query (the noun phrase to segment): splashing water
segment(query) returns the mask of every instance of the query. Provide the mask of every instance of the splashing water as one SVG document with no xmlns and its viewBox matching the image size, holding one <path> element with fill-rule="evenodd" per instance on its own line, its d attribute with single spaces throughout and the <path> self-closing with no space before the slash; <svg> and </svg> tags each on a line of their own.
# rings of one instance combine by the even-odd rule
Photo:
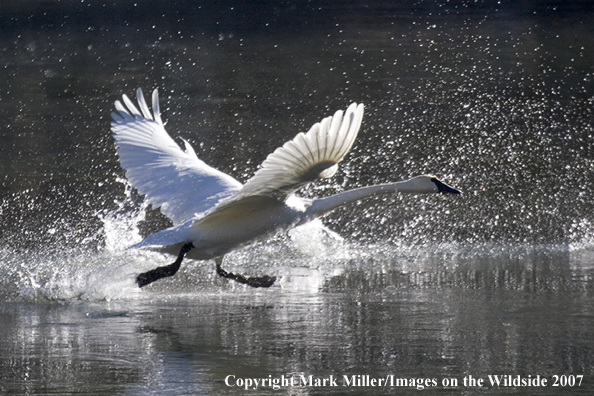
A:
<svg viewBox="0 0 594 396">
<path fill-rule="evenodd" d="M 131 243 L 140 240 L 137 223 L 144 218 L 144 204 L 140 203 L 133 196 L 131 187 L 122 180 L 117 180 L 125 185 L 125 198 L 116 202 L 117 209 L 95 213 L 103 226 L 93 235 L 88 236 L 73 248 L 62 243 L 44 245 L 43 249 L 35 248 L 22 248 L 15 251 L 7 248 L 0 253 L 2 260 L 0 272 L 4 274 L 2 284 L 3 288 L 2 297 L 9 300 L 43 300 L 102 299 L 123 298 L 133 295 L 135 290 L 133 281 L 134 267 L 127 264 L 132 254 L 124 249 Z M 105 242 L 97 244 L 98 239 Z"/>
<path fill-rule="evenodd" d="M 278 289 L 287 292 L 304 292 L 311 293 L 344 289 L 388 291 L 395 287 L 445 286 L 450 287 L 496 287 L 503 284 L 506 288 L 565 287 L 550 280 L 550 267 L 573 268 L 579 274 L 592 268 L 594 244 L 592 223 L 585 219 L 572 224 L 570 244 L 547 245 L 475 243 L 467 244 L 453 242 L 395 243 L 389 241 L 365 242 L 346 241 L 318 220 L 292 230 L 288 233 L 231 253 L 226 257 L 226 265 L 234 271 L 252 274 L 261 273 L 279 276 Z M 177 276 L 170 280 L 157 283 L 148 291 L 138 289 L 134 281 L 136 274 L 169 263 L 171 257 L 146 251 L 126 250 L 129 246 L 143 239 L 138 224 L 145 219 L 146 204 L 136 196 L 134 191 L 124 179 L 118 179 L 124 186 L 124 197 L 115 201 L 116 208 L 95 213 L 102 225 L 96 234 L 85 238 L 90 241 L 103 240 L 101 244 L 90 243 L 74 248 L 20 249 L 16 252 L 5 248 L 0 251 L 3 299 L 17 301 L 46 301 L 136 299 L 156 293 L 177 294 L 245 291 L 245 287 L 221 280 L 216 276 L 211 262 L 186 260 Z M 422 220 L 418 219 L 402 232 L 412 232 Z M 590 285 L 592 278 L 586 274 L 582 284 Z"/>
<path fill-rule="evenodd" d="M 85 243 L 72 248 L 60 244 L 40 249 L 0 250 L 2 281 L 2 298 L 8 300 L 104 300 L 138 298 L 141 294 L 134 281 L 136 274 L 161 265 L 172 258 L 146 251 L 126 250 L 129 246 L 143 239 L 138 224 L 145 219 L 146 203 L 138 198 L 130 185 L 123 179 L 116 180 L 124 186 L 124 198 L 115 201 L 116 209 L 99 211 L 96 215 L 102 225 L 97 234 L 87 237 L 88 241 L 102 240 L 102 243 Z M 337 253 L 343 239 L 327 228 L 318 220 L 290 232 L 288 237 L 280 237 L 258 244 L 251 248 L 230 254 L 229 259 L 240 270 L 250 271 L 260 267 L 278 271 L 279 255 L 283 257 L 284 273 L 290 272 L 281 283 L 283 287 L 301 291 L 318 289 L 320 280 L 317 276 L 316 264 L 326 257 L 345 257 L 345 251 Z M 215 280 L 212 263 L 194 262 L 187 260 L 182 269 L 179 281 L 172 285 L 173 292 L 201 289 L 209 288 Z M 298 280 L 312 276 L 318 280 L 300 286 Z M 295 263 L 302 268 L 291 272 L 288 268 Z M 156 287 L 156 291 L 162 291 L 164 287 Z"/>
<path fill-rule="evenodd" d="M 133 187 L 124 179 L 119 178 L 115 180 L 125 186 L 125 198 L 116 202 L 117 208 L 113 210 L 105 211 L 97 215 L 103 224 L 104 246 L 108 251 L 116 252 L 124 249 L 131 245 L 141 241 L 140 231 L 137 224 L 145 219 L 145 210 L 147 205 L 142 201 L 139 202 L 133 198 Z"/>
</svg>

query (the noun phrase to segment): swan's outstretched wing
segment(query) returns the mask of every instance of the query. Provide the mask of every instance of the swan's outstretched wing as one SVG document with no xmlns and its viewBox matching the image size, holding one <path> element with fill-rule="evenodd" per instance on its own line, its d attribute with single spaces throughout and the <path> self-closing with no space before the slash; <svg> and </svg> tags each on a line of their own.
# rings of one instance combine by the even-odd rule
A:
<svg viewBox="0 0 594 396">
<path fill-rule="evenodd" d="M 352 146 L 360 128 L 364 108 L 362 104 L 353 103 L 347 109 L 345 113 L 338 111 L 332 116 L 328 117 L 313 125 L 307 133 L 300 133 L 293 139 L 277 149 L 265 159 L 261 167 L 239 192 L 221 205 L 237 201 L 249 196 L 273 196 L 279 199 L 283 200 L 300 188 L 319 178 L 328 178 L 334 175 L 338 168 L 338 163 L 342 161 Z"/>
<path fill-rule="evenodd" d="M 117 113 L 112 113 L 113 122 L 111 126 L 121 164 L 126 171 L 126 176 L 130 183 L 141 193 L 146 195 L 146 199 L 155 207 L 160 207 L 161 212 L 177 224 L 207 211 L 223 199 L 230 197 L 241 189 L 242 185 L 232 177 L 207 165 L 197 157 L 189 143 L 185 141 L 185 151 L 169 136 L 164 127 L 160 115 L 157 89 L 153 91 L 152 101 L 153 115 L 149 110 L 141 90 L 137 89 L 137 98 L 141 113 L 127 96 L 123 95 L 124 106 L 119 100 L 115 102 Z"/>
</svg>

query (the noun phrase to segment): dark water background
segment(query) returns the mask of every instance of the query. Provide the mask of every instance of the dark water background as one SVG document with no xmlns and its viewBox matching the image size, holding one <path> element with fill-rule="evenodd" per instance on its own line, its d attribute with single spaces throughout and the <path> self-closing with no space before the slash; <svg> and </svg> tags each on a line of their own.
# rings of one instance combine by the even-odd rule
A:
<svg viewBox="0 0 594 396">
<path fill-rule="evenodd" d="M 0 194 L 0 392 L 4 394 L 244 394 L 240 388 L 225 386 L 224 377 L 363 375 L 461 380 L 458 387 L 413 388 L 329 387 L 260 388 L 246 393 L 303 395 L 424 393 L 429 394 L 591 394 L 594 388 L 594 138 L 594 5 L 588 1 L 366 1 L 260 1 L 203 3 L 198 1 L 54 1 L 2 2 L 0 8 Z M 246 182 L 268 153 L 324 117 L 354 101 L 365 103 L 366 111 L 359 138 L 336 177 L 303 190 L 303 196 L 321 196 L 364 185 L 398 180 L 432 172 L 465 192 L 460 196 L 393 196 L 341 208 L 323 221 L 344 240 L 321 235 L 318 228 L 303 230 L 233 253 L 230 269 L 283 276 L 279 285 L 269 290 L 248 290 L 215 277 L 212 263 L 187 262 L 176 277 L 140 291 L 133 287 L 133 275 L 166 262 L 171 258 L 124 250 L 144 234 L 168 224 L 155 212 L 145 213 L 141 198 L 125 186 L 109 130 L 113 102 L 125 93 L 132 97 L 137 87 L 160 90 L 161 106 L 170 134 L 190 140 L 202 160 Z M 461 387 L 462 377 L 497 375 L 585 375 L 581 386 L 526 388 Z"/>
</svg>

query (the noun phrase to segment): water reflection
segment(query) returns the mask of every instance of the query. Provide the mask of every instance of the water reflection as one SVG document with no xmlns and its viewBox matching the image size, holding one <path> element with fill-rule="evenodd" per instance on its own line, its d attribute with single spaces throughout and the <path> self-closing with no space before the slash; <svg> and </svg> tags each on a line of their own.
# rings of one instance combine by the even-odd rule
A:
<svg viewBox="0 0 594 396">
<path fill-rule="evenodd" d="M 123 382 L 139 380 L 139 372 L 133 351 L 138 349 L 137 343 L 129 333 L 132 329 L 122 326 L 124 314 L 104 315 L 101 320 L 84 312 L 84 308 L 75 306 L 61 307 L 40 305 L 35 307 L 2 304 L 3 325 L 2 348 L 2 381 L 0 386 L 4 394 L 73 393 L 80 385 L 100 392 L 113 391 L 117 392 Z M 43 378 L 52 378 L 52 381 L 39 381 Z"/>
<path fill-rule="evenodd" d="M 521 373 L 546 376 L 563 373 L 594 375 L 592 311 L 593 270 L 572 258 L 568 249 L 554 246 L 541 248 L 518 248 L 514 250 L 490 247 L 479 257 L 468 257 L 469 252 L 417 251 L 418 259 L 412 259 L 410 251 L 400 257 L 383 258 L 380 250 L 374 259 L 336 260 L 326 266 L 318 261 L 317 268 L 288 268 L 288 278 L 295 277 L 298 284 L 313 282 L 321 285 L 320 290 L 293 290 L 290 278 L 284 286 L 256 292 L 235 286 L 205 289 L 189 280 L 176 280 L 147 292 L 106 302 L 28 303 L 3 303 L 0 307 L 5 334 L 0 340 L 1 389 L 7 394 L 72 393 L 83 391 L 142 394 L 240 393 L 240 389 L 226 387 L 224 378 L 231 374 L 241 378 L 288 375 L 338 376 L 371 373 L 379 376 L 393 374 L 403 377 L 462 378 L 469 373 L 476 377 L 497 373 Z M 288 394 L 360 393 L 356 388 L 342 388 L 336 393 L 330 389 L 298 388 L 284 390 Z M 379 389 L 379 394 L 392 394 L 393 389 Z M 266 387 L 259 394 L 275 393 Z"/>
<path fill-rule="evenodd" d="M 433 288 L 508 289 L 530 291 L 587 291 L 593 287 L 587 274 L 591 271 L 590 253 L 586 251 L 571 252 L 567 246 L 473 246 L 469 248 L 462 248 L 451 246 L 429 249 L 421 249 L 403 252 L 396 258 L 382 257 L 382 250 L 372 250 L 372 257 L 354 260 L 347 266 L 348 270 L 341 276 L 330 278 L 325 285 L 328 291 L 350 289 L 368 292 L 406 288 Z M 376 271 L 368 271 L 371 267 Z"/>
</svg>

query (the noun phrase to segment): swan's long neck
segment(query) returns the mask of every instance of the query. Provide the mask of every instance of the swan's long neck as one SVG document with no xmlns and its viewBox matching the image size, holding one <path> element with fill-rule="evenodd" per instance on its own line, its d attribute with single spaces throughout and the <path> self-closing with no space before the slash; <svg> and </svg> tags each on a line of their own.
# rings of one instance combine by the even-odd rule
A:
<svg viewBox="0 0 594 396">
<path fill-rule="evenodd" d="M 311 205 L 306 211 L 306 217 L 320 217 L 344 205 L 365 199 L 374 196 L 399 192 L 412 193 L 421 193 L 429 191 L 419 191 L 413 180 L 409 180 L 393 183 L 370 186 L 351 190 L 343 192 L 327 197 L 314 200 Z"/>
</svg>

